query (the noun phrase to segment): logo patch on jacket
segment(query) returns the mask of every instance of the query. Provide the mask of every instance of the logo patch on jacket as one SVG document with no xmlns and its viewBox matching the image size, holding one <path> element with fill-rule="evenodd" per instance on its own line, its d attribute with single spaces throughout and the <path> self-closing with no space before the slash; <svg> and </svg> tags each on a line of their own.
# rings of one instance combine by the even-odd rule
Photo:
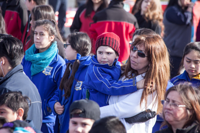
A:
<svg viewBox="0 0 200 133">
<path fill-rule="evenodd" d="M 81 88 L 82 86 L 83 81 L 78 81 L 75 86 L 75 90 L 77 91 L 83 89 Z"/>
<path fill-rule="evenodd" d="M 13 13 L 10 19 L 11 20 L 13 20 L 14 16 L 14 15 Z"/>
<path fill-rule="evenodd" d="M 47 77 L 47 75 L 51 75 L 51 70 L 52 72 L 53 67 L 51 67 L 47 66 L 43 71 L 43 72 Z"/>
</svg>

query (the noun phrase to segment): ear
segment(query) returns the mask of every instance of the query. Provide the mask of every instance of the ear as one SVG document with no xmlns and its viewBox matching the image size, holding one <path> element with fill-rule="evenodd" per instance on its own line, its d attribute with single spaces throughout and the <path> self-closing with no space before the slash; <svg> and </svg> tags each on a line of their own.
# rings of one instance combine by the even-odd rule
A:
<svg viewBox="0 0 200 133">
<path fill-rule="evenodd" d="M 19 108 L 17 111 L 17 120 L 23 120 L 24 110 L 23 108 Z"/>
<path fill-rule="evenodd" d="M 5 65 L 5 64 L 8 60 L 7 61 L 6 57 L 1 57 L 1 61 L 0 59 L 1 65 Z"/>
<path fill-rule="evenodd" d="M 55 37 L 54 34 L 53 36 L 49 36 L 49 38 L 51 42 L 54 41 Z"/>
</svg>

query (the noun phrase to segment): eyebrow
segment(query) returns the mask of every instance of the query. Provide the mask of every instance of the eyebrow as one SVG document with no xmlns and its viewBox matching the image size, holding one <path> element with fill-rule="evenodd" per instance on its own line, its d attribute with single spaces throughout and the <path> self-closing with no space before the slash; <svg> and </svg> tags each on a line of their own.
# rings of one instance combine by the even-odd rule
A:
<svg viewBox="0 0 200 133">
<path fill-rule="evenodd" d="M 200 60 L 193 60 L 187 57 L 185 58 L 192 61 L 200 61 Z"/>
</svg>

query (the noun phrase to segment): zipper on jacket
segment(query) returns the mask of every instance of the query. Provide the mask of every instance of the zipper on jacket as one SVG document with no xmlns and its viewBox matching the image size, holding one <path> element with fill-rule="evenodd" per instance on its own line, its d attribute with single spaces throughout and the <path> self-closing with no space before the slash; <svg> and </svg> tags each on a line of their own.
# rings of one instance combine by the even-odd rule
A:
<svg viewBox="0 0 200 133">
<path fill-rule="evenodd" d="M 45 108 L 47 107 L 44 107 L 44 113 L 46 117 L 46 113 Z M 44 98 L 44 104 L 46 100 Z"/>
</svg>

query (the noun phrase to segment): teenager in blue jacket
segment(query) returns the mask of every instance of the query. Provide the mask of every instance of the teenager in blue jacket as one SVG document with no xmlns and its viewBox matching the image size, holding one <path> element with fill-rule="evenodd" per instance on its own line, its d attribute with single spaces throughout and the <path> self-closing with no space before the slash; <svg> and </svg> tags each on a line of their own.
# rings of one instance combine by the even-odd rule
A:
<svg viewBox="0 0 200 133">
<path fill-rule="evenodd" d="M 58 54 L 57 43 L 58 42 L 54 41 L 56 34 L 55 22 L 48 20 L 39 20 L 35 22 L 34 31 L 34 40 L 35 44 L 34 44 L 26 51 L 25 56 L 22 63 L 24 68 L 24 71 L 26 74 L 36 86 L 37 87 L 41 97 L 42 102 L 43 120 L 42 128 L 42 132 L 49 133 L 53 133 L 54 131 L 54 125 L 56 117 L 53 113 L 51 109 L 48 105 L 48 102 L 53 95 L 56 90 L 59 89 L 60 82 L 64 73 L 65 67 L 65 61 Z"/>
<path fill-rule="evenodd" d="M 67 43 L 69 44 L 65 44 L 66 49 L 66 57 L 67 57 L 66 61 L 67 67 L 65 71 L 65 73 L 61 81 L 60 85 L 60 89 L 56 91 L 54 96 L 53 96 L 49 102 L 50 107 L 54 114 L 58 114 L 59 121 L 60 127 L 60 132 L 63 133 L 67 132 L 69 128 L 69 118 L 70 120 L 69 112 L 69 108 L 72 103 L 76 100 L 80 100 L 82 97 L 82 86 L 88 67 L 91 63 L 91 56 L 89 56 L 91 49 L 91 42 L 89 36 L 85 33 L 81 32 L 77 32 L 75 33 L 71 33 L 67 38 Z"/>
<path fill-rule="evenodd" d="M 114 33 L 110 32 L 105 32 L 97 37 L 96 46 L 96 55 L 93 56 L 91 60 L 91 64 L 88 69 L 89 70 L 85 78 L 84 85 L 83 98 L 88 98 L 95 101 L 99 104 L 100 107 L 108 104 L 109 96 L 110 95 L 123 95 L 131 93 L 135 91 L 137 91 L 136 83 L 133 79 L 125 81 L 118 81 L 120 77 L 121 73 L 121 69 L 120 64 L 117 60 L 119 55 L 119 50 L 120 40 L 118 36 Z"/>
<path fill-rule="evenodd" d="M 181 63 L 182 64 L 181 67 L 183 67 L 184 71 L 183 73 L 171 79 L 171 82 L 175 85 L 176 85 L 182 82 L 191 82 L 195 87 L 199 87 L 200 85 L 200 42 L 194 42 L 187 44 L 184 50 L 183 57 Z"/>
</svg>

